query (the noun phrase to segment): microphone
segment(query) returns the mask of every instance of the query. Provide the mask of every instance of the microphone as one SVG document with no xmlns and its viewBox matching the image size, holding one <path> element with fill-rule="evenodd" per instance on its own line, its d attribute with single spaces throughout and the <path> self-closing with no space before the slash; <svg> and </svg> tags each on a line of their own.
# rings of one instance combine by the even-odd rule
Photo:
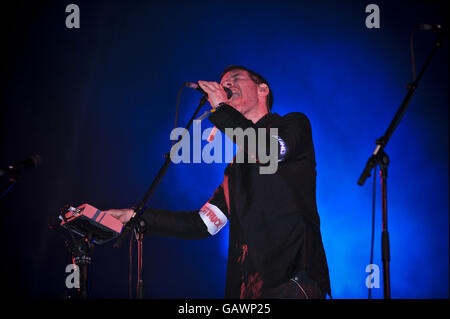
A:
<svg viewBox="0 0 450 319">
<path fill-rule="evenodd" d="M 448 32 L 443 28 L 443 26 L 439 24 L 432 24 L 420 23 L 418 26 L 419 29 L 422 30 L 428 31 L 432 31 L 436 33 L 444 33 Z"/>
<path fill-rule="evenodd" d="M 7 175 L 5 174 L 13 172 L 26 168 L 34 168 L 40 165 L 42 161 L 41 156 L 36 154 L 37 155 L 33 155 L 18 163 L 10 165 L 6 168 L 4 169 L 0 169 L 0 176 Z"/>
<path fill-rule="evenodd" d="M 185 86 L 189 88 L 194 89 L 200 92 L 204 95 L 208 95 L 207 94 L 197 83 L 189 82 L 185 82 Z M 232 91 L 228 88 L 227 87 L 223 87 L 227 95 L 227 98 L 230 99 L 232 95 Z"/>
</svg>

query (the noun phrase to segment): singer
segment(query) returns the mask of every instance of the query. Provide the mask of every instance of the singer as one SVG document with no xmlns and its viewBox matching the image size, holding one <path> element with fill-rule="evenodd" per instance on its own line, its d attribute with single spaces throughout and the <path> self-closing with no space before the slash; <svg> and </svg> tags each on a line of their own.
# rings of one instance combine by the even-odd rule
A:
<svg viewBox="0 0 450 319">
<path fill-rule="evenodd" d="M 233 160 L 225 169 L 223 181 L 203 207 L 197 210 L 172 212 L 149 208 L 140 216 L 147 234 L 192 239 L 202 239 L 216 234 L 229 221 L 229 246 L 225 298 L 279 298 L 313 299 L 324 298 L 331 293 L 328 267 L 320 230 L 320 221 L 316 204 L 316 163 L 310 123 L 304 114 L 295 112 L 282 116 L 271 112 L 274 97 L 268 83 L 261 75 L 242 66 L 229 66 L 222 72 L 220 82 L 198 81 L 199 86 L 208 94 L 208 100 L 215 111 L 208 118 L 222 133 L 227 128 L 265 128 L 269 132 L 270 127 L 278 128 L 278 135 L 267 136 L 265 140 L 276 139 L 278 146 L 278 170 L 273 174 L 260 174 L 258 168 L 262 163 L 238 163 Z M 134 213 L 132 209 L 113 209 L 106 212 L 126 224 Z M 230 88 L 232 95 L 229 99 L 223 87 Z M 248 150 L 246 145 L 240 145 L 239 152 Z"/>
</svg>

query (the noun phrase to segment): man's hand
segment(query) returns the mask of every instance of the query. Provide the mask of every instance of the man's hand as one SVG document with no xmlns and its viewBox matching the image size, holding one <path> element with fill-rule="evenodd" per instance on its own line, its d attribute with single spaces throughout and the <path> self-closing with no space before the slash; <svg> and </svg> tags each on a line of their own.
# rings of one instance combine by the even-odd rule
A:
<svg viewBox="0 0 450 319">
<path fill-rule="evenodd" d="M 132 218 L 134 214 L 134 210 L 132 209 L 113 209 L 104 211 L 106 213 L 117 219 L 124 224 L 125 224 Z"/>
<path fill-rule="evenodd" d="M 208 100 L 213 108 L 216 108 L 218 104 L 222 103 L 223 102 L 227 103 L 228 102 L 228 98 L 226 93 L 222 86 L 219 83 L 215 82 L 202 81 L 198 81 L 199 86 L 208 94 Z"/>
</svg>

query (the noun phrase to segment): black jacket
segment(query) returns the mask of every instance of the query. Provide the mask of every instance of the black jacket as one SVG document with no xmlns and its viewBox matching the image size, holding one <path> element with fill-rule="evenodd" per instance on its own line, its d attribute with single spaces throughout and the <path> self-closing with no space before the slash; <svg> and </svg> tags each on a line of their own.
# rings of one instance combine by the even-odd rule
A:
<svg viewBox="0 0 450 319">
<path fill-rule="evenodd" d="M 147 234 L 159 235 L 190 239 L 202 239 L 219 230 L 228 219 L 230 235 L 225 298 L 259 298 L 265 289 L 275 287 L 287 281 L 299 272 L 306 273 L 308 277 L 316 282 L 323 291 L 331 295 L 328 268 L 320 231 L 320 221 L 316 204 L 316 164 L 310 124 L 306 116 L 301 113 L 292 113 L 282 116 L 275 113 L 268 113 L 255 124 L 230 106 L 224 105 L 210 115 L 209 120 L 224 133 L 226 128 L 264 128 L 268 131 L 266 141 L 276 137 L 279 147 L 278 168 L 274 174 L 260 174 L 261 163 L 238 163 L 234 160 L 226 168 L 223 181 L 206 204 L 200 210 L 181 212 L 171 212 L 163 210 L 147 209 L 142 216 Z M 278 128 L 278 136 L 271 136 L 270 128 Z M 246 144 L 241 148 L 247 151 Z"/>
</svg>

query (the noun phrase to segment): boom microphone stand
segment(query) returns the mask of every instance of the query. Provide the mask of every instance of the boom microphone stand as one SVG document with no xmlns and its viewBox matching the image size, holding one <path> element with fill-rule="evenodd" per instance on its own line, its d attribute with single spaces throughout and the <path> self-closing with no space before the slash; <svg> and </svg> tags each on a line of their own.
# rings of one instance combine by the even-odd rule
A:
<svg viewBox="0 0 450 319">
<path fill-rule="evenodd" d="M 416 80 L 411 83 L 408 87 L 408 91 L 404 99 L 384 135 L 380 138 L 376 140 L 376 147 L 373 153 L 368 160 L 364 169 L 358 180 L 358 185 L 362 186 L 365 182 L 367 178 L 371 176 L 371 170 L 377 166 L 380 166 L 380 172 L 382 195 L 382 250 L 383 272 L 384 298 L 389 299 L 391 298 L 390 289 L 390 268 L 389 270 L 390 254 L 389 237 L 387 223 L 387 170 L 389 163 L 389 158 L 385 152 L 384 149 L 393 133 L 400 122 L 408 106 L 413 94 L 418 86 L 418 84 L 430 62 L 437 51 L 441 46 L 444 35 L 443 31 L 438 33 L 437 38 L 434 44 L 433 48 L 419 74 Z"/>
<path fill-rule="evenodd" d="M 136 295 L 137 299 L 143 299 L 143 278 L 142 274 L 143 266 L 143 231 L 142 227 L 144 226 L 137 223 L 141 215 L 143 214 L 145 205 L 154 193 L 157 187 L 161 181 L 171 161 L 170 152 L 164 154 L 165 160 L 157 175 L 150 186 L 148 190 L 140 202 L 135 206 L 134 210 L 135 214 L 124 227 L 122 232 L 114 245 L 114 248 L 119 248 L 124 239 L 131 230 L 135 231 L 138 244 L 138 267 L 137 290 Z M 207 95 L 204 94 L 199 103 L 198 107 L 189 121 L 184 131 L 187 132 L 202 106 L 207 102 Z M 178 139 L 176 143 L 179 143 L 182 139 L 184 135 Z"/>
</svg>

